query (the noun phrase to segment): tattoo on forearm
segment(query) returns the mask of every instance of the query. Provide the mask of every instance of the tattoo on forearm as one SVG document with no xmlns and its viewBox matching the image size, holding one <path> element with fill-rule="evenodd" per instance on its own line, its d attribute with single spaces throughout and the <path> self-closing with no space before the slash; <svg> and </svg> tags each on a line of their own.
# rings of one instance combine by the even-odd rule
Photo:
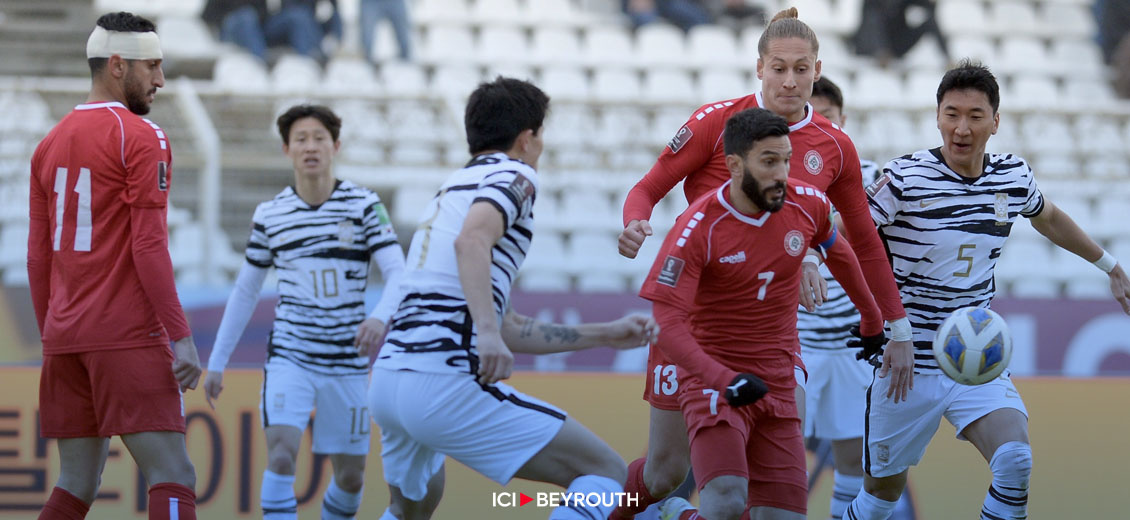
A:
<svg viewBox="0 0 1130 520">
<path fill-rule="evenodd" d="M 533 328 L 535 320 L 529 317 L 522 316 L 522 323 L 519 337 L 524 338 L 530 337 L 533 333 Z"/>
<path fill-rule="evenodd" d="M 556 338 L 561 344 L 574 343 L 579 339 L 581 335 L 575 327 L 550 324 L 542 324 L 538 327 L 544 335 L 544 338 L 547 343 L 552 343 Z"/>
</svg>

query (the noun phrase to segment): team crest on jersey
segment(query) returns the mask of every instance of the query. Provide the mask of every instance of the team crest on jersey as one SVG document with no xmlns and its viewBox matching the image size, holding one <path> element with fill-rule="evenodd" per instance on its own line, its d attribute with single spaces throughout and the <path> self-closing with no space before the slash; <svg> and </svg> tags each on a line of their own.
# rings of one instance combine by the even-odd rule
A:
<svg viewBox="0 0 1130 520">
<path fill-rule="evenodd" d="M 817 175 L 823 170 L 824 161 L 820 153 L 816 150 L 809 150 L 804 157 L 803 162 L 806 169 L 810 174 Z"/>
<path fill-rule="evenodd" d="M 534 194 L 534 185 L 530 180 L 521 174 L 517 174 L 515 178 L 506 189 L 513 197 L 519 207 L 525 202 L 525 200 Z"/>
<path fill-rule="evenodd" d="M 167 163 L 164 161 L 158 161 L 157 176 L 158 189 L 161 191 L 168 191 L 168 180 Z"/>
<path fill-rule="evenodd" d="M 658 274 L 656 281 L 661 284 L 666 285 L 671 287 L 675 287 L 683 269 L 685 264 L 684 260 L 670 255 L 668 255 L 664 261 L 663 266 Z"/>
<path fill-rule="evenodd" d="M 785 235 L 784 244 L 785 249 L 788 254 L 795 257 L 804 252 L 805 241 L 802 233 L 797 230 L 791 230 Z"/>
<path fill-rule="evenodd" d="M 872 183 L 866 188 L 866 191 L 869 196 L 873 197 L 885 186 L 891 181 L 889 174 L 883 173 Z"/>
<path fill-rule="evenodd" d="M 349 220 L 343 220 L 338 223 L 338 239 L 341 244 L 344 245 L 352 244 L 355 237 L 355 232 L 353 223 Z"/>
<path fill-rule="evenodd" d="M 996 196 L 994 204 L 995 217 L 997 226 L 1002 226 L 1007 225 L 1008 219 L 1008 195 L 1005 193 L 995 193 Z"/>
<path fill-rule="evenodd" d="M 668 146 L 672 153 L 678 153 L 681 148 L 688 142 L 693 135 L 693 133 L 686 124 L 679 129 L 679 130 L 673 138 L 669 141 Z"/>
</svg>

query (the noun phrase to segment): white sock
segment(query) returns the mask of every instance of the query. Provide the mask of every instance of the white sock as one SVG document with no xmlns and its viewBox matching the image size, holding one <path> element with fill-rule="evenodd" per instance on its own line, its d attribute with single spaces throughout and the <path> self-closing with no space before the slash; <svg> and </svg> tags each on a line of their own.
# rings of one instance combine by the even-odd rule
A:
<svg viewBox="0 0 1130 520">
<path fill-rule="evenodd" d="M 584 475 L 572 481 L 566 491 L 568 499 L 568 503 L 564 502 L 550 513 L 549 520 L 579 520 L 604 519 L 608 517 L 616 507 L 622 497 L 623 486 L 615 480 L 605 477 L 594 475 Z"/>
<path fill-rule="evenodd" d="M 362 492 L 354 493 L 350 493 L 343 490 L 337 485 L 335 480 L 331 478 L 331 481 L 324 495 L 322 506 L 322 520 L 352 520 L 356 515 L 362 500 Z"/>
<path fill-rule="evenodd" d="M 1028 488 L 1032 465 L 1032 456 L 1030 446 L 1026 443 L 1012 441 L 1001 445 L 990 460 L 990 468 L 993 474 L 993 479 L 985 498 L 980 518 L 992 520 L 1002 519 L 1007 520 L 1022 520 L 1027 519 Z"/>
<path fill-rule="evenodd" d="M 897 503 L 880 499 L 869 494 L 864 489 L 860 489 L 858 494 L 844 513 L 843 520 L 887 520 L 890 516 Z"/>
<path fill-rule="evenodd" d="M 263 476 L 260 500 L 264 520 L 297 520 L 297 503 L 294 488 L 295 475 L 281 475 L 265 469 Z"/>
<path fill-rule="evenodd" d="M 378 519 L 379 520 L 398 520 L 391 512 L 389 508 L 386 508 L 386 509 L 383 513 Z"/>
<path fill-rule="evenodd" d="M 863 485 L 864 477 L 843 474 L 838 471 L 834 471 L 834 485 L 830 505 L 830 517 L 834 520 L 841 520 L 848 506 L 859 493 Z"/>
</svg>

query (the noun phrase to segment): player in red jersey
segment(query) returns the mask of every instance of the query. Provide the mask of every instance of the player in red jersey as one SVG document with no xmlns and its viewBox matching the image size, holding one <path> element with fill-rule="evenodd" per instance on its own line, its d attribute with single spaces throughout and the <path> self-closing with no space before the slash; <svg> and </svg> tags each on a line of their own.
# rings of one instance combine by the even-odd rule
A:
<svg viewBox="0 0 1130 520">
<path fill-rule="evenodd" d="M 653 302 L 653 311 L 661 331 L 656 346 L 683 370 L 678 401 L 688 428 L 692 463 L 700 491 L 701 517 L 712 520 L 736 519 L 749 509 L 750 519 L 803 519 L 807 508 L 806 460 L 795 397 L 796 310 L 803 257 L 810 248 L 825 250 L 828 265 L 862 312 L 861 334 L 880 345 L 883 337 L 882 319 L 850 247 L 837 237 L 831 204 L 821 191 L 788 176 L 791 150 L 787 121 L 767 110 L 754 107 L 734 114 L 725 124 L 724 145 L 730 180 L 692 203 L 668 234 L 640 294 Z M 665 515 L 689 517 L 683 499 L 674 499 L 663 506 Z M 672 512 L 674 503 L 684 506 Z"/>
<path fill-rule="evenodd" d="M 886 255 L 870 216 L 861 179 L 859 159 L 850 138 L 808 105 L 813 83 L 819 76 L 818 41 L 812 30 L 797 18 L 795 7 L 776 14 L 759 41 L 758 77 L 762 79 L 762 91 L 740 98 L 708 104 L 697 110 L 669 143 L 653 167 L 629 193 L 623 211 L 624 230 L 619 237 L 620 254 L 632 258 L 652 231 L 648 222 L 653 207 L 681 180 L 688 201 L 692 201 L 730 178 L 722 147 L 724 123 L 733 114 L 750 107 L 765 107 L 790 122 L 789 141 L 793 144 L 789 176 L 824 190 L 842 216 L 850 240 L 885 319 L 891 322 L 894 342 L 881 374 L 891 371 L 893 396 L 900 399 L 910 384 L 912 361 L 909 326 Z M 670 362 L 658 348 L 650 351 L 644 399 L 651 404 L 647 458 L 631 462 L 625 490 L 643 497 L 639 506 L 618 508 L 611 519 L 627 519 L 670 493 L 681 483 L 690 464 L 685 429 L 677 401 L 680 385 L 676 364 Z M 804 380 L 798 353 L 798 379 Z"/>
<path fill-rule="evenodd" d="M 96 495 L 111 436 L 119 435 L 149 484 L 149 519 L 195 519 L 195 471 L 185 448 L 185 418 L 181 392 L 196 386 L 201 370 L 196 349 L 176 292 L 169 253 L 166 214 L 172 162 L 168 139 L 158 126 L 145 118 L 157 89 L 164 85 L 160 44 L 152 22 L 125 12 L 102 15 L 86 44 L 93 82 L 87 101 L 62 119 L 39 145 L 31 161 L 30 226 L 27 263 L 30 285 L 44 352 L 40 388 L 40 424 L 43 437 L 56 438 L 60 457 L 60 477 L 39 519 L 83 519 Z"/>
</svg>

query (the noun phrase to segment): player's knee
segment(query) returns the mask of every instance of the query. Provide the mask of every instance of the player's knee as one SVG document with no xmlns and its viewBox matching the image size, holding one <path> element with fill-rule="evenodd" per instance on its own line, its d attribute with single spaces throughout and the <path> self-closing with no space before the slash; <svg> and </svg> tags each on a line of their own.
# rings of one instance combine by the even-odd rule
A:
<svg viewBox="0 0 1130 520">
<path fill-rule="evenodd" d="M 277 474 L 284 475 L 293 475 L 295 472 L 295 456 L 287 450 L 283 449 L 271 449 L 268 455 L 268 462 L 267 466 L 269 470 Z"/>
<path fill-rule="evenodd" d="M 674 463 L 660 461 L 654 462 L 650 461 L 644 466 L 643 476 L 644 484 L 653 497 L 663 497 L 669 494 L 679 487 L 686 478 L 688 467 L 680 460 Z"/>
<path fill-rule="evenodd" d="M 349 493 L 357 493 L 361 491 L 363 486 L 364 480 L 363 471 L 358 468 L 348 468 L 337 473 L 334 478 L 337 486 L 342 490 Z"/>
<path fill-rule="evenodd" d="M 995 480 L 1017 483 L 1027 483 L 1031 474 L 1033 461 L 1030 444 L 1014 441 L 1001 445 L 996 451 L 990 461 L 990 466 Z"/>
<path fill-rule="evenodd" d="M 738 519 L 744 512 L 746 506 L 747 492 L 745 486 L 721 484 L 715 481 L 707 485 L 712 488 L 708 492 L 705 488 L 702 499 L 702 513 L 704 518 L 715 519 Z"/>
<path fill-rule="evenodd" d="M 148 470 L 146 477 L 150 485 L 162 483 L 173 483 L 182 485 L 191 489 L 195 489 L 196 481 L 196 477 L 195 468 L 191 461 L 186 457 L 182 460 L 166 464 Z"/>
</svg>

